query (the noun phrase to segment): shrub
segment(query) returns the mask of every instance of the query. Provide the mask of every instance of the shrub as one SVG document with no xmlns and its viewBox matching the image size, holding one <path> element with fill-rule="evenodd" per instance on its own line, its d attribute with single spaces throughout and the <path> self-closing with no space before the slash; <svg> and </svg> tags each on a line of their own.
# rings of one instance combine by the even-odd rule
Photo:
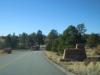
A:
<svg viewBox="0 0 100 75">
<path fill-rule="evenodd" d="M 72 66 L 71 64 L 68 68 L 72 71 L 76 73 L 78 75 L 99 75 L 100 73 L 100 62 L 91 62 L 87 64 L 87 65 L 82 62 L 77 62 L 75 63 L 74 61 Z"/>
<path fill-rule="evenodd" d="M 96 54 L 100 55 L 100 45 L 98 45 L 96 49 Z"/>
</svg>

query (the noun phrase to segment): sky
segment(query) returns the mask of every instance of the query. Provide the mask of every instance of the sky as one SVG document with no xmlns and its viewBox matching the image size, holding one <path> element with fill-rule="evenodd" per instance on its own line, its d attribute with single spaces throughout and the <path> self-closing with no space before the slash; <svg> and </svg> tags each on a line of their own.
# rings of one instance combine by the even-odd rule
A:
<svg viewBox="0 0 100 75">
<path fill-rule="evenodd" d="M 50 30 L 54 29 L 61 33 L 70 25 L 78 26 L 76 25 L 83 23 L 84 23 L 87 29 L 87 33 L 100 33 L 99 28 L 100 30 L 100 0 L 0 0 L 0 35 L 6 35 L 10 33 L 16 33 L 17 35 L 22 33 L 24 32 L 29 33 L 29 34 L 33 32 L 38 32 L 36 31 L 41 30 L 46 36 L 50 31 Z"/>
</svg>

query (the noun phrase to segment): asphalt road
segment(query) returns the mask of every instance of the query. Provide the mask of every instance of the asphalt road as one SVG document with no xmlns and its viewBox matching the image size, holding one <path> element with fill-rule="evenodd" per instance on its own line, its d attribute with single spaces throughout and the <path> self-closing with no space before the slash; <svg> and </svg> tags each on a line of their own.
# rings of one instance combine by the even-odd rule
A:
<svg viewBox="0 0 100 75">
<path fill-rule="evenodd" d="M 48 61 L 44 55 L 43 51 L 18 51 L 14 52 L 14 53 L 3 56 L 0 57 L 0 75 L 66 75 L 64 72 Z"/>
</svg>

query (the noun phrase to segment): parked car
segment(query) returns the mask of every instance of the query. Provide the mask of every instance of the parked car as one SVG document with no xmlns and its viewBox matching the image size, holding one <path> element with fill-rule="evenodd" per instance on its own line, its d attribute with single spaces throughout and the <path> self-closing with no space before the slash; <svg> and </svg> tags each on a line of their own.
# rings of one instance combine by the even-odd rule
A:
<svg viewBox="0 0 100 75">
<path fill-rule="evenodd" d="M 33 51 L 41 49 L 40 48 L 40 46 L 39 45 L 35 45 L 33 46 L 32 47 Z"/>
</svg>

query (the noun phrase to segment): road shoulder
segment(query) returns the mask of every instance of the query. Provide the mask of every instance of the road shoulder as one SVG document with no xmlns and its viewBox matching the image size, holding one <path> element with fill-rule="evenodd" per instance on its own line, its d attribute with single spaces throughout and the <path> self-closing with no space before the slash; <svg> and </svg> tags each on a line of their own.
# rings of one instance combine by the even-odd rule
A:
<svg viewBox="0 0 100 75">
<path fill-rule="evenodd" d="M 48 51 L 44 51 L 46 59 L 52 64 L 55 66 L 67 75 L 75 75 L 75 74 L 69 71 L 68 70 L 65 66 L 64 68 L 64 65 L 61 63 L 60 63 L 59 59 L 62 57 L 55 54 L 57 53 L 53 53 Z"/>
</svg>

